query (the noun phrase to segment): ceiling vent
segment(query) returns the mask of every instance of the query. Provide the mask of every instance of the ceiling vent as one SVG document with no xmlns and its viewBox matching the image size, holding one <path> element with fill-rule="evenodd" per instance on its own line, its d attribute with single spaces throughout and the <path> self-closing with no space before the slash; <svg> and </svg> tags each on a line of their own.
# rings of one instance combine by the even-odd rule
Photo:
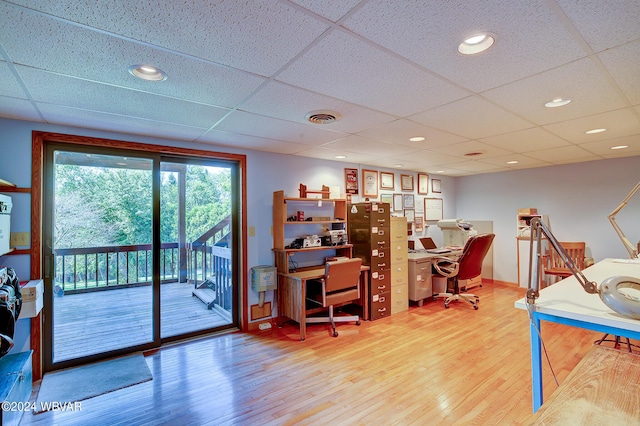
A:
<svg viewBox="0 0 640 426">
<path fill-rule="evenodd" d="M 308 113 L 305 117 L 308 121 L 314 124 L 330 124 L 337 121 L 341 119 L 342 117 L 340 113 L 334 111 L 322 110 L 314 111 Z"/>
<path fill-rule="evenodd" d="M 485 153 L 485 151 L 477 151 L 473 152 L 465 153 L 464 156 L 469 157 L 473 157 L 481 155 Z"/>
</svg>

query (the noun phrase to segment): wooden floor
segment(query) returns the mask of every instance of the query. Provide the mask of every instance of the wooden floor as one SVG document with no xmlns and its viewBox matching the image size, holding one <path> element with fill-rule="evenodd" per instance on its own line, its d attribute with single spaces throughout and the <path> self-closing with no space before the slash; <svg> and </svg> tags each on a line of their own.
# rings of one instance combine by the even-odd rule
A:
<svg viewBox="0 0 640 426">
<path fill-rule="evenodd" d="M 482 298 L 478 312 L 466 304 L 455 303 L 445 310 L 441 301 L 427 303 L 381 320 L 338 325 L 339 337 L 332 338 L 327 324 L 308 325 L 306 342 L 300 342 L 298 328 L 292 323 L 249 334 L 237 332 L 205 338 L 164 348 L 145 356 L 153 376 L 152 381 L 83 401 L 81 411 L 71 412 L 25 413 L 21 425 L 79 425 L 98 424 L 121 425 L 403 425 L 519 425 L 527 421 L 532 413 L 528 320 L 526 312 L 514 308 L 514 301 L 523 296 L 523 289 L 496 284 L 473 289 Z M 551 363 L 561 383 L 601 334 L 543 322 L 542 334 Z M 551 395 L 556 386 L 545 364 L 544 394 Z"/>
<path fill-rule="evenodd" d="M 153 340 L 152 313 L 152 290 L 150 286 L 142 286 L 87 293 L 69 294 L 54 298 L 54 363 L 88 355 L 141 344 L 149 342 Z M 177 283 L 161 284 L 161 337 L 168 337 L 230 324 L 232 319 L 220 315 L 216 310 L 209 310 L 204 303 L 192 295 L 193 284 Z"/>
</svg>

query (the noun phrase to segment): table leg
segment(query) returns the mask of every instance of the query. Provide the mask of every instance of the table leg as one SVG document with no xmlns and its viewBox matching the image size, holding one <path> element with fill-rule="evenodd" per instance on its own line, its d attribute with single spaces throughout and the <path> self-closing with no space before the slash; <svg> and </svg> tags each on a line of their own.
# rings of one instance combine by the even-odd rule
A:
<svg viewBox="0 0 640 426">
<path fill-rule="evenodd" d="M 299 298 L 300 302 L 300 319 L 299 323 L 300 327 L 300 340 L 303 341 L 306 339 L 306 280 L 302 279 L 298 288 L 300 292 Z"/>
<path fill-rule="evenodd" d="M 532 377 L 532 379 L 533 412 L 536 413 L 542 404 L 543 400 L 542 369 L 542 363 L 541 340 L 539 333 L 540 329 L 540 321 L 534 312 L 532 315 L 530 325 L 530 334 Z"/>
</svg>

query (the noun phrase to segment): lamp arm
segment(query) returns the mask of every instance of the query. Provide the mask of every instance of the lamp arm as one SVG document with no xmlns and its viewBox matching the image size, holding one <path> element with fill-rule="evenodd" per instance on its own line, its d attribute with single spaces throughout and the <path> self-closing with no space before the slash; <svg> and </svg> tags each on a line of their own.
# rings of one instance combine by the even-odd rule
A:
<svg viewBox="0 0 640 426">
<path fill-rule="evenodd" d="M 628 252 L 631 258 L 638 258 L 638 251 L 628 239 L 623 232 L 615 220 L 615 216 L 626 206 L 628 202 L 636 193 L 640 188 L 640 181 L 629 193 L 617 208 L 612 211 L 608 216 L 608 218 L 614 229 L 617 234 Z"/>
<path fill-rule="evenodd" d="M 545 235 L 552 246 L 557 252 L 564 263 L 586 292 L 590 294 L 598 294 L 598 287 L 597 283 L 588 280 L 580 270 L 576 267 L 574 262 L 549 229 L 539 217 L 535 217 L 531 221 L 530 257 L 529 262 L 529 281 L 526 295 L 527 303 L 533 304 L 539 295 L 539 279 L 541 268 L 541 238 L 543 234 Z M 534 240 L 536 244 L 534 249 Z"/>
</svg>

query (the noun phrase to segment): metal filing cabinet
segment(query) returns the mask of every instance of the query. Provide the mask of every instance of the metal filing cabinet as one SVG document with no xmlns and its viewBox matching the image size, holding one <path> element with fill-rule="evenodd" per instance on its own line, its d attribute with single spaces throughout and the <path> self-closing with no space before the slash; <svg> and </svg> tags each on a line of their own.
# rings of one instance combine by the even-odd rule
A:
<svg viewBox="0 0 640 426">
<path fill-rule="evenodd" d="M 391 217 L 390 238 L 391 278 L 391 314 L 408 310 L 408 264 L 407 221 L 407 217 Z"/>
<path fill-rule="evenodd" d="M 410 300 L 418 302 L 418 306 L 422 306 L 425 299 L 432 297 L 432 256 L 425 257 L 418 253 L 411 253 L 408 255 L 409 261 L 409 280 L 408 291 Z"/>
<path fill-rule="evenodd" d="M 356 203 L 348 205 L 348 219 L 349 243 L 353 245 L 353 257 L 360 257 L 363 261 L 363 265 L 370 266 L 369 295 L 370 319 L 374 320 L 391 315 L 391 270 L 390 247 L 390 203 L 382 203 L 370 202 L 368 203 Z"/>
</svg>

